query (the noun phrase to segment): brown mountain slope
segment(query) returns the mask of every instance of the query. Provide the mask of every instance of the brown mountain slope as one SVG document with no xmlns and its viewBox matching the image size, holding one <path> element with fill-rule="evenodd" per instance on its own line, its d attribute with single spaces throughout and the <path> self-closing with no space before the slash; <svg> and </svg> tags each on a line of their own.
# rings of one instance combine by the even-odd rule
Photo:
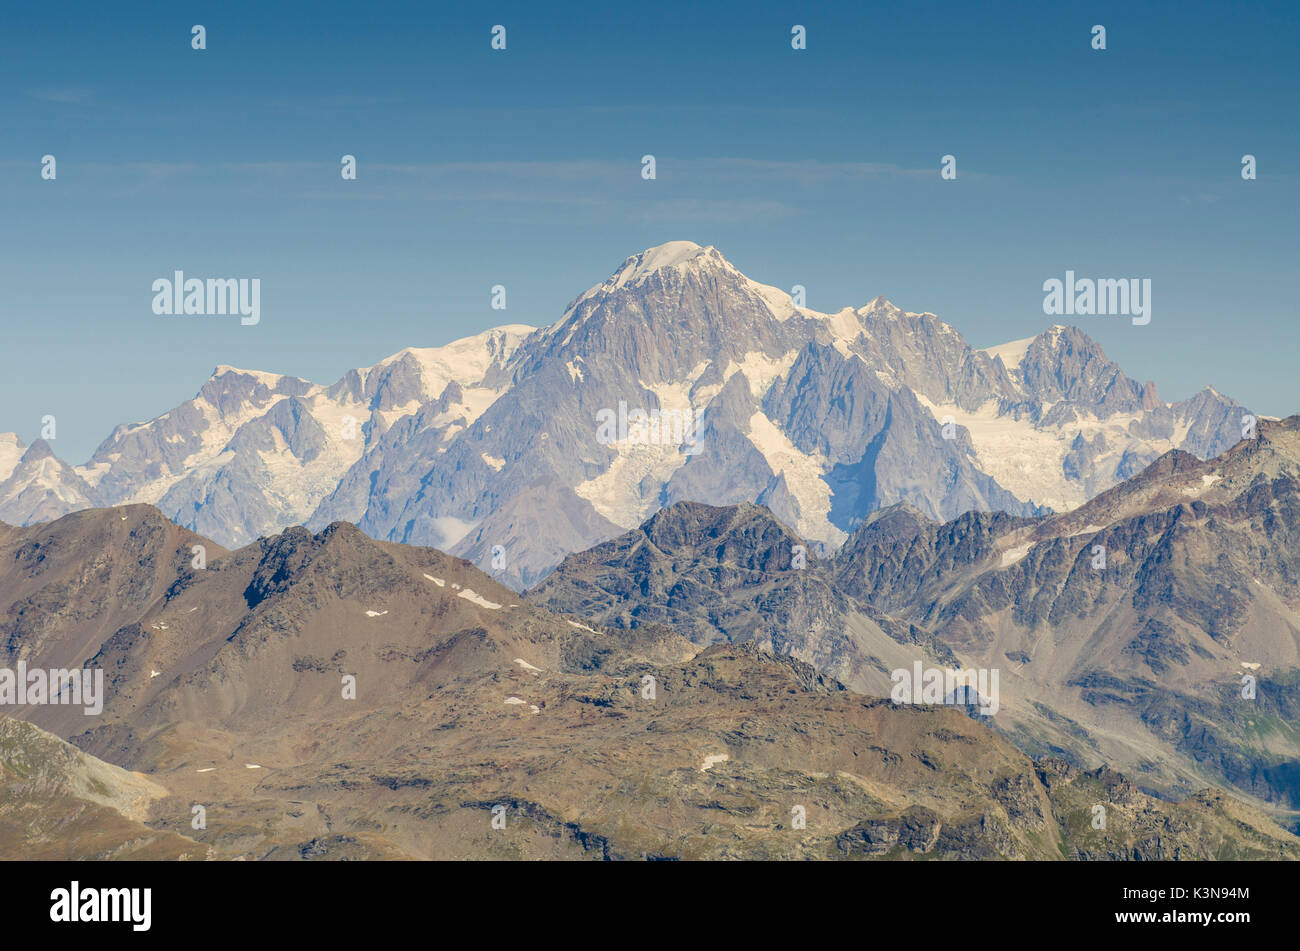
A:
<svg viewBox="0 0 1300 951">
<path fill-rule="evenodd" d="M 393 857 L 947 857 L 951 858 L 1296 857 L 1300 841 L 1246 807 L 1211 799 L 1165 804 L 1106 778 L 1073 773 L 1062 764 L 1035 763 L 980 722 L 950 708 L 903 707 L 853 694 L 801 662 L 748 647 L 717 645 L 702 653 L 662 626 L 601 630 L 524 603 L 468 563 L 430 550 L 372 541 L 349 525 L 337 524 L 316 535 L 297 528 L 210 561 L 202 571 L 183 566 L 133 621 L 80 648 L 85 663 L 105 669 L 109 694 L 100 717 L 64 707 L 36 708 L 84 751 L 145 774 L 169 793 L 148 803 L 149 827 L 194 838 L 218 857 L 285 859 Z M 171 536 L 158 532 L 152 552 L 114 548 L 105 567 L 112 578 L 133 576 L 123 557 L 158 564 L 171 549 Z M 123 515 L 149 523 L 148 511 L 107 510 L 75 527 L 95 537 Z M 29 565 L 0 565 L 0 594 L 34 585 Z M 1093 830 L 1087 820 L 1099 803 L 1109 811 L 1106 830 Z M 207 829 L 189 827 L 194 804 L 206 808 Z M 69 617 L 90 610 L 74 598 L 60 609 Z M 4 633 L 23 646 L 6 615 Z M 355 700 L 346 696 L 347 677 L 355 677 Z"/>
<path fill-rule="evenodd" d="M 189 837 L 144 826 L 152 802 L 166 796 L 168 791 L 153 781 L 92 758 L 34 725 L 0 714 L 0 859 L 120 859 L 145 860 L 205 858 L 209 850 Z"/>
<path fill-rule="evenodd" d="M 189 569 L 195 557 L 192 548 L 202 545 L 209 560 L 226 555 L 226 549 L 172 523 L 151 506 L 133 505 L 118 509 L 81 511 L 50 522 L 20 528 L 0 523 L 0 561 L 3 565 L 3 585 L 0 589 L 0 617 L 5 618 L 3 651 L 11 664 L 19 659 L 48 668 L 78 663 L 124 625 L 134 621 Z"/>
</svg>

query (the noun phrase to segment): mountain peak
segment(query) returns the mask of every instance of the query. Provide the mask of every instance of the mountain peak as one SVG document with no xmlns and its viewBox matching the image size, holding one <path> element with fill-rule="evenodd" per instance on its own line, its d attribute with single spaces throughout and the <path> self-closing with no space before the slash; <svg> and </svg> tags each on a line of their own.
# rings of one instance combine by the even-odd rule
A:
<svg viewBox="0 0 1300 951">
<path fill-rule="evenodd" d="M 653 275 L 666 269 L 694 270 L 710 265 L 734 272 L 740 280 L 748 280 L 712 246 L 701 246 L 692 241 L 678 240 L 656 245 L 629 257 L 605 280 L 591 287 L 571 303 L 561 320 L 549 327 L 547 333 L 554 333 L 585 302 L 602 297 L 616 291 L 641 285 Z"/>
<path fill-rule="evenodd" d="M 719 263 L 731 266 L 713 246 L 703 247 L 693 242 L 683 240 L 669 242 L 649 248 L 626 259 L 622 265 L 607 282 L 615 288 L 638 284 L 651 274 L 662 269 L 692 264 Z"/>
<path fill-rule="evenodd" d="M 865 305 L 857 309 L 857 313 L 862 317 L 893 318 L 909 314 L 895 305 L 883 295 L 879 295 Z"/>
<path fill-rule="evenodd" d="M 229 375 L 240 377 L 246 377 L 262 383 L 273 389 L 284 379 L 282 375 L 264 371 L 248 370 L 224 364 L 216 365 L 209 378 L 216 379 Z"/>
<path fill-rule="evenodd" d="M 25 451 L 22 457 L 22 463 L 26 464 L 30 463 L 34 463 L 47 458 L 52 458 L 59 461 L 57 456 L 48 442 L 44 439 L 37 439 Z"/>
<path fill-rule="evenodd" d="M 711 246 L 707 248 L 689 240 L 674 240 L 650 247 L 637 254 L 631 256 L 626 260 L 640 262 L 650 269 L 677 264 L 695 258 L 709 250 L 715 250 Z"/>
</svg>

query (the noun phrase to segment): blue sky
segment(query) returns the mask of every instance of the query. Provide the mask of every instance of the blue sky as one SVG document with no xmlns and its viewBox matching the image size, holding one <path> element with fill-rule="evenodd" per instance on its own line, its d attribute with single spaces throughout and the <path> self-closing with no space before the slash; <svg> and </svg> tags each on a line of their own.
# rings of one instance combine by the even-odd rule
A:
<svg viewBox="0 0 1300 951">
<path fill-rule="evenodd" d="M 46 413 L 58 416 L 57 453 L 80 463 L 116 423 L 152 418 L 192 395 L 217 363 L 331 380 L 407 346 L 432 346 L 503 323 L 545 324 L 633 252 L 675 238 L 714 245 L 752 278 L 783 287 L 804 284 L 811 308 L 833 310 L 883 294 L 905 309 L 936 311 L 979 347 L 1031 335 L 1059 321 L 1042 313 L 1043 281 L 1065 275 L 1152 279 L 1152 323 L 1076 318 L 1129 373 L 1177 400 L 1210 383 L 1264 414 L 1300 413 L 1295 263 L 1299 260 L 1300 6 L 1293 3 L 890 4 L 551 4 L 10 4 L 0 34 L 0 429 L 33 440 Z M 190 276 L 261 278 L 262 323 L 155 317 L 150 284 L 180 267 Z M 358 181 L 339 178 L 342 154 L 358 157 Z M 489 308 L 492 284 L 508 287 L 507 311 Z M 957 156 L 957 181 L 940 180 L 941 155 Z M 1242 154 L 1257 156 L 1258 180 L 1240 179 Z M 490 50 L 490 28 L 507 26 L 507 51 Z M 659 178 L 641 180 L 640 157 L 655 154 Z M 791 50 L 790 27 L 807 27 L 808 50 Z M 1090 49 L 1090 28 L 1107 26 L 1107 51 Z M 57 157 L 57 181 L 40 179 L 42 155 Z M 207 50 L 190 49 L 190 27 L 207 27 Z"/>
</svg>

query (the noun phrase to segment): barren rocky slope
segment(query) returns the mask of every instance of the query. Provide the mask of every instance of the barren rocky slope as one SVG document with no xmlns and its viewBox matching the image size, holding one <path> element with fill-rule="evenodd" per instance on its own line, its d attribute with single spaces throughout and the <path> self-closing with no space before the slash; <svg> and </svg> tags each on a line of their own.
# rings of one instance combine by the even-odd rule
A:
<svg viewBox="0 0 1300 951">
<path fill-rule="evenodd" d="M 541 605 L 627 628 L 648 620 L 669 623 L 699 644 L 721 640 L 772 643 L 869 692 L 885 693 L 881 675 L 906 650 L 928 662 L 999 670 L 1002 707 L 993 722 L 1029 753 L 1061 756 L 1081 766 L 1114 765 L 1149 787 L 1179 797 L 1212 782 L 1292 811 L 1300 808 L 1300 433 L 1300 416 L 1260 422 L 1257 434 L 1208 462 L 1176 450 L 1074 511 L 1036 518 L 974 511 L 940 523 L 905 505 L 891 506 L 865 519 L 834 558 L 795 569 L 788 553 L 803 541 L 761 509 L 676 505 L 625 536 L 570 557 L 529 595 Z"/>
<path fill-rule="evenodd" d="M 535 608 L 464 561 L 430 550 L 373 541 L 348 524 L 314 534 L 300 528 L 209 559 L 203 570 L 184 559 L 193 540 L 148 506 L 93 511 L 0 535 L 0 627 L 9 667 L 30 641 L 41 641 L 41 656 L 105 669 L 109 689 L 101 717 L 54 705 L 19 710 L 100 759 L 140 773 L 167 793 L 148 804 L 147 826 L 196 841 L 217 857 L 283 859 L 417 857 L 693 858 L 698 857 L 944 857 L 951 858 L 1296 857 L 1300 840 L 1236 800 L 1203 795 L 1174 806 L 1140 793 L 1108 773 L 1085 774 L 1049 760 L 1036 763 L 961 709 L 902 706 L 852 693 L 804 663 L 746 646 L 719 644 L 703 651 L 660 624 L 609 630 Z M 16 842 L 60 840 L 58 817 L 36 813 L 16 833 Z M 194 804 L 205 805 L 207 829 L 190 828 Z M 1105 831 L 1088 820 L 1099 803 L 1109 811 Z"/>
</svg>

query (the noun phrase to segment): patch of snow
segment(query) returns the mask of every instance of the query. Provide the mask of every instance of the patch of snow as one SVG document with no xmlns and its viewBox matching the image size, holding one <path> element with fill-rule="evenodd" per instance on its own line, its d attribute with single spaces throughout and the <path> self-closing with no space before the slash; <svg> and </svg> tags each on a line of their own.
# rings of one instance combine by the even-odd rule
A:
<svg viewBox="0 0 1300 951">
<path fill-rule="evenodd" d="M 749 384 L 751 395 L 761 399 L 767 392 L 775 381 L 786 374 L 797 358 L 799 350 L 794 348 L 779 359 L 772 359 L 760 351 L 747 353 L 741 362 L 729 361 L 723 373 L 724 380 L 728 380 L 737 372 L 743 372 Z"/>
<path fill-rule="evenodd" d="M 701 773 L 707 771 L 715 765 L 729 760 L 729 754 L 724 753 L 720 754 L 710 754 L 705 757 L 703 763 L 700 768 Z"/>
<path fill-rule="evenodd" d="M 515 658 L 514 663 L 529 671 L 540 672 L 541 669 L 529 663 L 525 660 L 521 658 Z"/>
<path fill-rule="evenodd" d="M 458 593 L 458 596 L 472 602 L 481 607 L 494 610 L 499 609 L 502 605 L 487 600 L 476 594 L 472 589 L 466 588 Z"/>
<path fill-rule="evenodd" d="M 74 468 L 87 483 L 93 486 L 98 486 L 104 475 L 110 471 L 112 464 L 120 458 L 121 453 L 112 453 L 102 460 L 93 464 L 89 463 Z M 4 480 L 7 476 L 4 471 L 3 454 L 3 436 L 0 436 L 0 481 Z"/>
<path fill-rule="evenodd" d="M 798 532 L 806 537 L 830 540 L 837 545 L 848 536 L 829 523 L 831 489 L 822 477 L 828 466 L 822 458 L 803 452 L 796 448 L 785 434 L 760 410 L 750 417 L 748 438 L 765 459 L 774 473 L 784 477 L 787 486 L 799 505 L 800 517 L 795 527 Z"/>
<path fill-rule="evenodd" d="M 751 291 L 762 300 L 777 321 L 784 321 L 795 315 L 798 311 L 791 296 L 781 289 L 772 286 L 761 284 L 746 277 L 746 284 Z"/>
<path fill-rule="evenodd" d="M 527 702 L 515 696 L 509 696 L 504 701 L 505 703 L 511 705 L 522 705 Z"/>
<path fill-rule="evenodd" d="M 495 471 L 501 471 L 505 463 L 504 458 L 494 457 L 484 451 L 480 453 L 480 458 Z"/>
<path fill-rule="evenodd" d="M 501 326 L 433 348 L 407 348 L 383 360 L 378 366 L 386 366 L 409 355 L 420 366 L 425 402 L 438 399 L 449 382 L 454 381 L 463 388 L 479 386 L 494 364 L 502 365 L 512 356 L 524 339 L 537 329 L 527 325 L 515 324 Z"/>
<path fill-rule="evenodd" d="M 1003 552 L 1001 556 L 1000 567 L 1006 567 L 1012 565 L 1024 558 L 1034 543 L 1032 541 Z"/>
<path fill-rule="evenodd" d="M 427 579 L 433 582 L 440 587 L 445 587 L 446 582 L 442 579 L 426 574 L 422 575 Z"/>
<path fill-rule="evenodd" d="M 982 348 L 979 352 L 986 353 L 992 360 L 1001 357 L 1004 366 L 1010 371 L 1018 369 L 1031 345 L 1036 337 L 1030 337 L 1019 340 L 1009 342 L 986 348 Z"/>
<path fill-rule="evenodd" d="M 656 442 L 618 441 L 609 446 L 616 454 L 605 471 L 575 487 L 575 493 L 589 502 L 598 513 L 621 528 L 629 529 L 638 526 L 659 507 L 663 487 L 689 459 L 688 449 L 699 448 L 698 433 L 702 414 L 692 406 L 689 380 L 672 383 L 645 383 L 641 384 L 659 400 L 659 436 Z M 649 439 L 654 431 L 649 425 L 638 429 Z M 649 413 L 650 406 L 629 407 Z"/>
<path fill-rule="evenodd" d="M 1097 458 L 1093 471 L 1103 476 L 1114 473 L 1126 450 L 1144 448 L 1158 454 L 1177 448 L 1181 437 L 1177 431 L 1168 439 L 1136 439 L 1129 430 L 1133 423 L 1143 418 L 1142 414 L 1115 414 L 1103 420 L 1089 414 L 1081 407 L 1078 420 L 1059 426 L 1037 427 L 1027 419 L 1016 420 L 1011 414 L 999 415 L 998 401 L 990 399 L 973 412 L 954 405 L 939 405 L 917 392 L 916 398 L 941 423 L 949 415 L 957 425 L 967 429 L 975 452 L 977 466 L 1018 498 L 1049 506 L 1058 511 L 1067 511 L 1078 507 L 1090 499 L 1089 485 L 1068 479 L 1065 474 L 1064 462 L 1076 437 L 1080 435 L 1091 441 L 1104 434 L 1110 448 Z"/>
<path fill-rule="evenodd" d="M 367 610 L 366 613 L 367 616 L 372 618 L 386 615 L 389 612 L 386 610 L 379 612 L 372 610 Z"/>
<path fill-rule="evenodd" d="M 823 321 L 831 333 L 833 345 L 840 353 L 846 357 L 852 356 L 851 344 L 863 333 L 864 329 L 858 313 L 852 308 L 845 308 L 835 314 L 823 316 Z"/>
</svg>

